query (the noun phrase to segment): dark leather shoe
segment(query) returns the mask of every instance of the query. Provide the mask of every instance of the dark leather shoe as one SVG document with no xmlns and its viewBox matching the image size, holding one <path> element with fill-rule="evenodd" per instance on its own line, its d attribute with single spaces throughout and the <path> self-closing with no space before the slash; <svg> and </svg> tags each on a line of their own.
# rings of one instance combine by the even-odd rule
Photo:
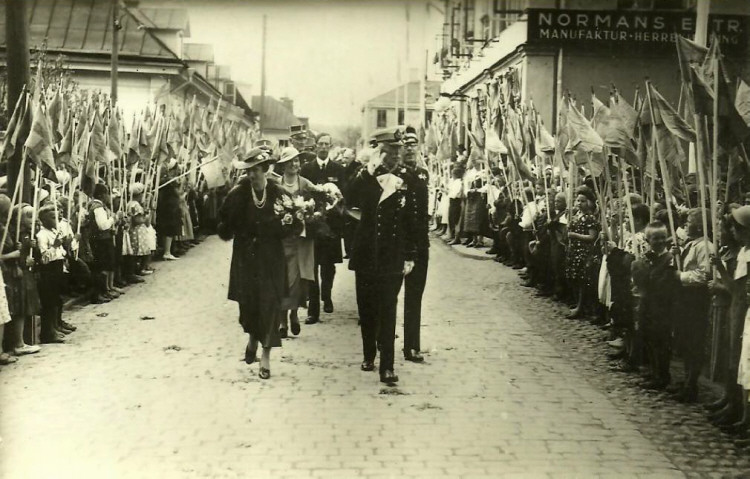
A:
<svg viewBox="0 0 750 479">
<path fill-rule="evenodd" d="M 288 338 L 288 329 L 286 328 L 280 328 L 279 332 L 280 336 L 281 339 L 285 339 Z"/>
<path fill-rule="evenodd" d="M 723 426 L 720 426 L 720 430 L 725 433 L 734 435 L 741 434 L 748 430 L 748 424 L 741 422 L 735 423 Z"/>
<path fill-rule="evenodd" d="M 380 373 L 380 380 L 381 382 L 391 384 L 389 383 L 394 383 L 398 382 L 399 379 L 397 375 L 391 370 L 387 370 L 385 371 Z"/>
<path fill-rule="evenodd" d="M 40 342 L 44 344 L 48 344 L 63 343 L 65 342 L 65 338 L 62 334 L 57 332 L 53 332 L 53 333 L 47 336 L 40 336 Z"/>
<path fill-rule="evenodd" d="M 619 350 L 614 352 L 608 352 L 607 354 L 607 358 L 611 360 L 615 360 L 624 359 L 626 356 L 626 350 L 623 348 Z"/>
<path fill-rule="evenodd" d="M 332 302 L 330 301 L 326 301 L 328 302 L 324 302 L 324 312 L 327 313 L 333 313 L 334 311 L 334 307 Z"/>
<path fill-rule="evenodd" d="M 405 351 L 404 356 L 405 360 L 413 362 L 418 363 L 424 362 L 424 358 L 419 351 L 413 350 L 409 350 Z"/>
<path fill-rule="evenodd" d="M 296 336 L 300 334 L 301 328 L 299 323 L 297 322 L 292 322 L 291 324 L 291 328 L 292 334 Z"/>
<path fill-rule="evenodd" d="M 690 388 L 684 388 L 679 394 L 675 395 L 674 399 L 678 402 L 688 404 L 697 402 L 698 396 L 698 390 Z"/>
<path fill-rule="evenodd" d="M 126 281 L 130 284 L 144 283 L 146 281 L 142 278 L 134 275 L 126 278 Z"/>
<path fill-rule="evenodd" d="M 366 360 L 362 362 L 361 366 L 361 370 L 364 371 L 373 371 L 375 368 L 374 362 Z"/>
<path fill-rule="evenodd" d="M 101 294 L 96 296 L 90 301 L 94 304 L 101 304 L 110 302 L 112 298 L 108 296 Z"/>
<path fill-rule="evenodd" d="M 318 323 L 320 321 L 319 318 L 311 316 L 310 316 L 305 320 L 305 324 L 309 325 Z"/>
<path fill-rule="evenodd" d="M 257 360 L 257 350 L 250 349 L 249 344 L 246 348 L 244 360 L 248 365 L 255 363 Z"/>
<path fill-rule="evenodd" d="M 703 408 L 707 411 L 711 412 L 718 411 L 726 407 L 728 402 L 726 397 L 723 397 L 718 400 L 714 402 L 710 403 L 704 404 Z"/>
<path fill-rule="evenodd" d="M 68 323 L 65 321 L 61 321 L 61 324 L 63 328 L 73 331 L 77 331 L 77 327 L 72 325 L 73 324 Z"/>
<path fill-rule="evenodd" d="M 640 387 L 646 390 L 655 391 L 665 390 L 669 383 L 663 381 L 657 380 L 651 380 L 640 383 Z"/>
</svg>

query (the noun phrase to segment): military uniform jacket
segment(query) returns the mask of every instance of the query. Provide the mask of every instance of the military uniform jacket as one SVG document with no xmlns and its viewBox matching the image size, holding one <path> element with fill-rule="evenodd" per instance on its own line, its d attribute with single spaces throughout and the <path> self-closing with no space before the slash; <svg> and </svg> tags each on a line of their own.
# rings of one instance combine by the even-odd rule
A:
<svg viewBox="0 0 750 479">
<path fill-rule="evenodd" d="M 355 233 L 349 266 L 351 270 L 364 273 L 381 275 L 402 274 L 405 261 L 414 261 L 416 254 L 416 246 L 418 233 L 417 220 L 417 204 L 414 186 L 415 178 L 405 167 L 399 167 L 391 173 L 382 164 L 372 174 L 364 167 L 353 181 L 350 189 L 351 206 L 360 208 L 361 217 Z"/>
<path fill-rule="evenodd" d="M 429 174 L 427 170 L 416 166 L 412 167 L 407 167 L 411 177 L 409 187 L 413 189 L 415 195 L 416 207 L 416 246 L 419 251 L 426 251 L 429 247 L 429 228 L 430 216 L 428 211 L 429 205 Z"/>
<path fill-rule="evenodd" d="M 341 237 L 343 230 L 343 218 L 330 213 L 326 219 L 326 221 L 335 237 L 330 238 L 318 238 L 315 242 L 315 262 L 318 264 L 334 264 L 343 262 L 343 257 L 341 241 Z M 343 166 L 329 159 L 324 170 L 318 164 L 317 158 L 302 166 L 300 170 L 300 175 L 317 185 L 322 185 L 328 183 L 334 183 L 343 193 L 345 189 L 345 171 Z"/>
</svg>

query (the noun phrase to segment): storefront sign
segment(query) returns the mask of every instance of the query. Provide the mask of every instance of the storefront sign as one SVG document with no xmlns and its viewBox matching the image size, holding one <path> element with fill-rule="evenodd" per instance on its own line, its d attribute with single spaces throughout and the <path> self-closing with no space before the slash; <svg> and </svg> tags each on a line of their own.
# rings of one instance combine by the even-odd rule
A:
<svg viewBox="0 0 750 479">
<path fill-rule="evenodd" d="M 676 34 L 692 38 L 696 29 L 695 12 L 623 11 L 594 11 L 539 9 L 528 9 L 528 43 L 556 45 L 576 44 L 594 47 L 634 47 L 639 50 L 674 48 Z M 748 43 L 749 17 L 737 15 L 710 15 L 709 20 L 709 32 L 715 33 L 719 36 L 724 51 L 728 53 L 745 53 Z"/>
</svg>

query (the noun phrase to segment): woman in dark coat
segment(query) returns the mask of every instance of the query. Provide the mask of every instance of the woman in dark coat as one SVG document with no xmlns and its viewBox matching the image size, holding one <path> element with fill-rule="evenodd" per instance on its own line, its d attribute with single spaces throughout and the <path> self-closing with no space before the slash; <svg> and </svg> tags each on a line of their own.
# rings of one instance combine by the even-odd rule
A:
<svg viewBox="0 0 750 479">
<path fill-rule="evenodd" d="M 235 167 L 248 172 L 229 193 L 223 203 L 219 213 L 218 233 L 222 239 L 227 240 L 234 238 L 230 274 L 228 298 L 239 303 L 240 321 L 244 331 L 250 335 L 244 359 L 249 364 L 255 362 L 258 343 L 263 347 L 259 375 L 263 379 L 270 378 L 270 352 L 272 347 L 280 347 L 279 324 L 282 316 L 281 301 L 285 295 L 286 264 L 282 243 L 283 229 L 281 220 L 274 210 L 275 203 L 283 194 L 278 185 L 267 180 L 266 173 L 273 159 L 258 147 L 245 155 L 244 161 L 235 162 Z"/>
<path fill-rule="evenodd" d="M 175 175 L 179 173 L 178 169 L 168 166 L 167 170 L 162 176 L 160 183 L 165 186 L 161 187 L 158 193 L 157 203 L 156 228 L 160 236 L 164 238 L 164 253 L 163 258 L 166 260 L 174 260 L 178 258 L 172 254 L 172 246 L 174 238 L 182 234 L 183 220 L 181 205 L 181 199 L 178 182 L 174 181 L 168 184 L 165 184 L 173 179 Z"/>
</svg>

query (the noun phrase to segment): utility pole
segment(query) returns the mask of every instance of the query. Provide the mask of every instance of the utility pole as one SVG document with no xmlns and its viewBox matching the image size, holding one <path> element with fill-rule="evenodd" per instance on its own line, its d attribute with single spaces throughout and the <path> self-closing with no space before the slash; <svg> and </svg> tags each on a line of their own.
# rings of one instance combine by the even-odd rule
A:
<svg viewBox="0 0 750 479">
<path fill-rule="evenodd" d="M 6 0 L 5 12 L 6 20 L 7 67 L 8 85 L 8 98 L 9 112 L 12 113 L 12 109 L 25 88 L 30 88 L 30 63 L 27 31 L 28 27 L 26 13 L 26 0 Z M 18 180 L 24 149 L 23 145 L 28 134 L 29 122 L 25 121 L 21 126 L 22 130 L 18 138 L 14 155 L 9 159 L 8 168 L 8 183 L 9 191 L 13 191 Z M 27 200 L 30 192 L 29 174 L 25 174 L 20 198 Z"/>
<path fill-rule="evenodd" d="M 120 27 L 119 16 L 119 0 L 112 0 L 112 41 L 111 64 L 111 90 L 110 97 L 112 106 L 116 105 L 118 97 L 118 81 L 119 49 L 119 31 Z"/>
<path fill-rule="evenodd" d="M 266 15 L 263 15 L 262 22 L 262 52 L 261 75 L 261 90 L 260 107 L 259 130 L 260 135 L 262 138 L 263 132 L 265 99 L 266 83 L 266 27 L 267 19 Z"/>
</svg>

